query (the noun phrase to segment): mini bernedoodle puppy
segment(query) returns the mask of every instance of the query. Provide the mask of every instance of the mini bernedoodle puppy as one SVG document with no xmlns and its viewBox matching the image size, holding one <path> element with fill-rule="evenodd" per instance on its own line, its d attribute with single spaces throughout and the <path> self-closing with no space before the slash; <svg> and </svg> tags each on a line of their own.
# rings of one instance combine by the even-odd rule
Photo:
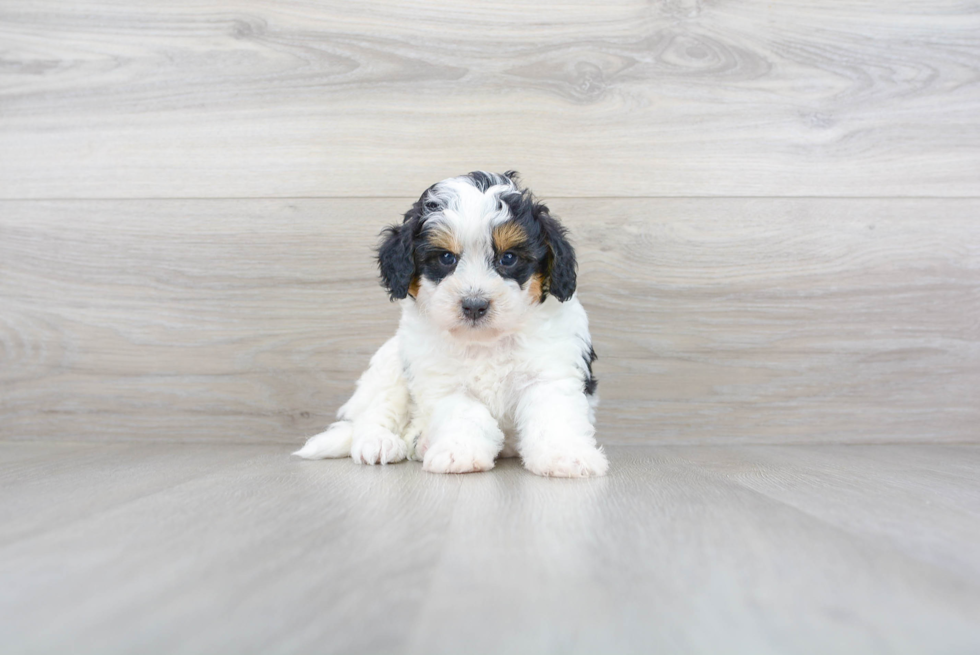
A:
<svg viewBox="0 0 980 655">
<path fill-rule="evenodd" d="M 393 300 L 399 300 L 403 311 L 397 333 L 376 352 L 350 400 L 338 410 L 338 420 L 294 454 L 307 459 L 349 457 L 362 464 L 393 463 L 408 458 L 422 461 L 423 470 L 442 474 L 491 470 L 497 457 L 520 456 L 526 469 L 543 476 L 570 477 L 598 476 L 607 473 L 608 461 L 594 439 L 594 412 L 598 399 L 591 365 L 595 359 L 586 312 L 576 297 L 576 259 L 563 227 L 519 182 L 516 173 L 475 172 L 437 183 L 428 189 L 405 215 L 402 223 L 386 228 L 378 253 L 381 280 Z"/>
</svg>

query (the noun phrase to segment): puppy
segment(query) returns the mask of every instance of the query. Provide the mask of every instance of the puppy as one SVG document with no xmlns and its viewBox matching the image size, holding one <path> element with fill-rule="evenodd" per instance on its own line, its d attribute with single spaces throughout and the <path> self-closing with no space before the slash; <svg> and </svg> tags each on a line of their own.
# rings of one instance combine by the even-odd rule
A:
<svg viewBox="0 0 980 655">
<path fill-rule="evenodd" d="M 537 475 L 561 477 L 601 476 L 608 470 L 607 459 L 594 440 L 594 415 L 597 383 L 591 372 L 594 359 L 586 312 L 575 296 L 577 260 L 562 225 L 520 183 L 515 172 L 500 174 L 476 172 L 438 182 L 423 193 L 399 224 L 384 229 L 377 257 L 383 286 L 403 308 L 398 332 L 376 352 L 350 400 L 338 410 L 338 420 L 294 454 L 307 459 L 349 457 L 362 464 L 388 464 L 407 458 L 421 461 L 424 470 L 436 473 L 461 473 L 490 470 L 496 458 L 520 456 L 525 467 Z"/>
</svg>

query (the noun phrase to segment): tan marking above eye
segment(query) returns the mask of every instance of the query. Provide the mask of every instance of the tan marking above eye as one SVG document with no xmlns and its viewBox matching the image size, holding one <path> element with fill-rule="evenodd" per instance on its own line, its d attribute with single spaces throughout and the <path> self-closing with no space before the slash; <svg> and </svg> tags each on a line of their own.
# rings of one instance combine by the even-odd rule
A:
<svg viewBox="0 0 980 655">
<path fill-rule="evenodd" d="M 434 228 L 425 232 L 425 238 L 431 246 L 458 254 L 461 252 L 461 246 L 453 233 L 448 230 L 440 228 Z"/>
<path fill-rule="evenodd" d="M 527 239 L 527 235 L 522 227 L 516 223 L 512 222 L 505 222 L 493 228 L 492 236 L 497 253 L 501 253 L 526 243 Z"/>
</svg>

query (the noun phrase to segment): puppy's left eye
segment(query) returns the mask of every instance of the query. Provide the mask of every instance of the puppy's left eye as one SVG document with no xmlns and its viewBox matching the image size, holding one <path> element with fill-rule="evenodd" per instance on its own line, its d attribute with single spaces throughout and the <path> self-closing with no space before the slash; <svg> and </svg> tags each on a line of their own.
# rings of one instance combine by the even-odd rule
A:
<svg viewBox="0 0 980 655">
<path fill-rule="evenodd" d="M 500 257 L 499 261 L 499 265 L 503 267 L 511 267 L 517 263 L 517 256 L 512 252 L 506 252 Z"/>
</svg>

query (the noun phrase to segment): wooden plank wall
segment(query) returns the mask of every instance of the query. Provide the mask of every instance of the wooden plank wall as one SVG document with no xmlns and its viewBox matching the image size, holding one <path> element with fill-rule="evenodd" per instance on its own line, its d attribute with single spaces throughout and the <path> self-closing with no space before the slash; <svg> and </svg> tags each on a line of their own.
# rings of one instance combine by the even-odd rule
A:
<svg viewBox="0 0 980 655">
<path fill-rule="evenodd" d="M 376 285 L 371 253 L 377 232 L 435 180 L 474 169 L 517 169 L 573 230 L 582 262 L 580 296 L 592 315 L 601 383 L 600 436 L 605 443 L 978 441 L 980 400 L 980 2 L 701 2 L 696 0 L 534 3 L 247 1 L 212 3 L 9 0 L 0 5 L 0 439 L 298 441 L 326 424 L 372 352 L 394 328 L 398 313 Z"/>
</svg>

